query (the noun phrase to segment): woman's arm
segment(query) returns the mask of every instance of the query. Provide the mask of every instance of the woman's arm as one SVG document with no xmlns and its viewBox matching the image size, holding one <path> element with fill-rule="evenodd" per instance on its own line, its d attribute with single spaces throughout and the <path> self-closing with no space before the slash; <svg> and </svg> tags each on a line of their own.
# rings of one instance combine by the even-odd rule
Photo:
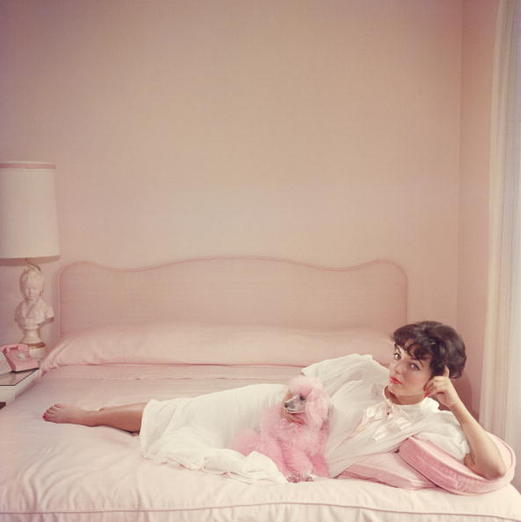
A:
<svg viewBox="0 0 521 522">
<path fill-rule="evenodd" d="M 484 429 L 471 414 L 465 406 L 449 378 L 449 370 L 445 367 L 444 375 L 431 378 L 425 387 L 426 396 L 431 396 L 449 409 L 457 419 L 465 435 L 470 448 L 470 453 L 465 456 L 464 463 L 469 469 L 487 479 L 496 479 L 504 475 L 507 469 L 495 444 Z"/>
</svg>

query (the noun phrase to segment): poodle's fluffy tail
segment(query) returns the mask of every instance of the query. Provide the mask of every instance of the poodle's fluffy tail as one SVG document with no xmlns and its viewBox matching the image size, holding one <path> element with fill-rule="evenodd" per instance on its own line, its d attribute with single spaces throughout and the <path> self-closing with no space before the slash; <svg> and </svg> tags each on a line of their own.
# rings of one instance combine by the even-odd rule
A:
<svg viewBox="0 0 521 522">
<path fill-rule="evenodd" d="M 247 455 L 256 449 L 259 440 L 260 434 L 252 429 L 246 429 L 239 432 L 232 441 L 229 448 L 236 450 L 244 455 Z"/>
<path fill-rule="evenodd" d="M 263 418 L 261 420 L 261 431 L 258 432 L 252 429 L 245 429 L 238 433 L 232 441 L 230 448 L 240 452 L 244 455 L 248 455 L 254 451 L 261 453 L 272 459 L 283 474 L 287 475 L 289 472 L 281 447 L 276 439 L 271 432 L 272 426 L 278 423 L 282 423 L 279 413 L 280 409 L 280 405 L 275 405 L 264 412 Z M 271 428 L 263 430 L 263 427 Z"/>
<path fill-rule="evenodd" d="M 280 416 L 280 405 L 273 405 L 263 412 L 258 430 L 250 429 L 244 429 L 237 434 L 230 445 L 231 448 L 245 455 L 247 455 L 253 451 L 260 452 L 272 457 L 273 451 L 273 446 L 278 446 L 275 439 L 277 429 L 283 422 Z"/>
</svg>

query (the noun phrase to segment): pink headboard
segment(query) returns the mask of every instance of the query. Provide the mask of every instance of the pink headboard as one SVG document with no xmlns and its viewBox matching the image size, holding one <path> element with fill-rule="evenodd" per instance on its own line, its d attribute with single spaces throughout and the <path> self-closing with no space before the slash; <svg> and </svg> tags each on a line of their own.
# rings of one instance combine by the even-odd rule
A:
<svg viewBox="0 0 521 522">
<path fill-rule="evenodd" d="M 360 326 L 369 327 L 388 333 L 406 322 L 407 281 L 403 269 L 390 261 L 374 261 L 351 267 L 339 268 L 324 267 L 278 259 L 250 257 L 192 259 L 141 269 L 115 269 L 88 262 L 77 262 L 62 268 L 59 278 L 60 293 L 58 318 L 62 335 L 81 330 L 115 324 L 132 324 L 160 321 L 191 321 L 210 324 L 263 325 L 293 328 L 326 329 L 338 329 Z"/>
</svg>

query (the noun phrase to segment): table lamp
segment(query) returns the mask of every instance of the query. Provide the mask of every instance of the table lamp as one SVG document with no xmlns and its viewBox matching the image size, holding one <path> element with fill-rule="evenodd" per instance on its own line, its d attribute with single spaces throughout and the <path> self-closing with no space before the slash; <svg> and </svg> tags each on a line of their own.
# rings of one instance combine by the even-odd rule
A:
<svg viewBox="0 0 521 522">
<path fill-rule="evenodd" d="M 20 277 L 20 289 L 24 298 L 15 309 L 15 320 L 24 333 L 19 343 L 27 345 L 31 348 L 44 349 L 45 345 L 40 337 L 39 327 L 54 316 L 53 308 L 42 299 L 44 279 L 40 268 L 29 259 L 58 256 L 59 250 L 55 190 L 55 165 L 50 163 L 21 161 L 0 162 L 0 259 L 26 259 L 26 266 Z"/>
</svg>

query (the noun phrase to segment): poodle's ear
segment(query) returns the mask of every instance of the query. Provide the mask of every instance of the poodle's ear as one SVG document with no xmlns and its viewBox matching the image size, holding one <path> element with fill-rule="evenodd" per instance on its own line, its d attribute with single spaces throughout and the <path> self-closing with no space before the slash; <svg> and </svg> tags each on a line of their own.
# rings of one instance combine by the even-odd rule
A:
<svg viewBox="0 0 521 522">
<path fill-rule="evenodd" d="M 321 388 L 313 388 L 306 399 L 306 415 L 308 423 L 319 430 L 327 417 L 330 403 L 329 398 L 325 391 Z"/>
</svg>

